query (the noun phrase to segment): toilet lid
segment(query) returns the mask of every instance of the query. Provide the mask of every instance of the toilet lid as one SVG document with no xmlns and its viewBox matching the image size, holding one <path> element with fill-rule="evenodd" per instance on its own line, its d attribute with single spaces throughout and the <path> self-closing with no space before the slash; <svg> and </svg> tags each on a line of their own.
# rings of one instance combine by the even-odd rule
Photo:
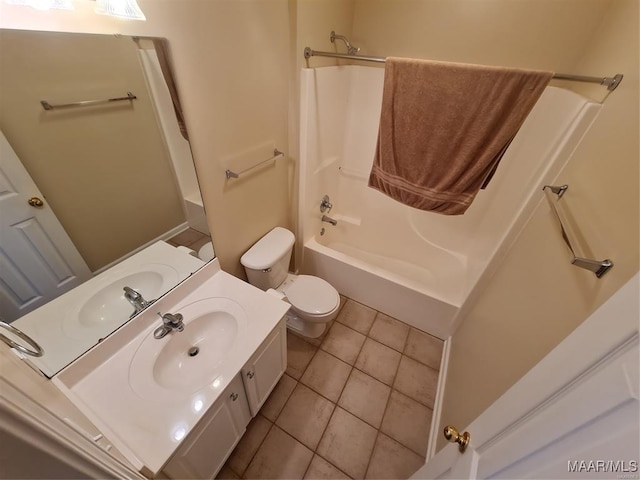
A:
<svg viewBox="0 0 640 480">
<path fill-rule="evenodd" d="M 317 277 L 305 275 L 299 275 L 293 283 L 284 292 L 293 307 L 309 314 L 324 314 L 329 312 L 336 308 L 339 303 L 339 296 L 337 291 L 327 282 Z"/>
</svg>

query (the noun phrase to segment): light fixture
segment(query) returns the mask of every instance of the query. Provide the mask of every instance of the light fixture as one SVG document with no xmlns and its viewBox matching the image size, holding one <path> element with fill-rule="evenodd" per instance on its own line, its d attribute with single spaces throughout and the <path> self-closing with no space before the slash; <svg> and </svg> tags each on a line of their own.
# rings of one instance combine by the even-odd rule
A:
<svg viewBox="0 0 640 480">
<path fill-rule="evenodd" d="M 96 0 L 95 12 L 101 14 L 118 17 L 129 19 L 146 20 L 145 16 L 138 5 L 136 0 Z"/>
<path fill-rule="evenodd" d="M 51 9 L 74 10 L 74 7 L 70 0 L 5 0 L 5 3 L 12 5 L 16 5 L 27 6 L 40 10 L 46 11 Z"/>
</svg>

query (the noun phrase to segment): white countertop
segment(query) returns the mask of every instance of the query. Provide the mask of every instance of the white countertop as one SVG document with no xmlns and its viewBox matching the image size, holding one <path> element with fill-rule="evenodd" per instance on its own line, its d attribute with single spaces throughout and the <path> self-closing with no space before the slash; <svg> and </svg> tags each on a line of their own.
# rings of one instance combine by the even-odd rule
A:
<svg viewBox="0 0 640 480">
<path fill-rule="evenodd" d="M 96 310 L 93 321 L 83 321 L 81 314 L 83 307 L 93 300 L 96 294 L 106 288 L 117 283 L 118 298 L 123 291 L 122 286 L 127 285 L 136 288 L 138 284 L 131 278 L 143 272 L 149 272 L 157 277 L 156 283 L 148 288 L 138 288 L 146 300 L 156 299 L 204 265 L 202 261 L 162 241 L 159 241 L 135 254 L 55 299 L 14 321 L 13 325 L 36 340 L 44 350 L 45 355 L 41 357 L 23 357 L 48 376 L 53 375 L 129 320 L 133 308 L 122 296 L 117 307 L 108 312 Z M 99 306 L 106 299 L 102 298 L 96 302 Z"/>
<path fill-rule="evenodd" d="M 154 475 L 158 473 L 191 430 L 278 323 L 289 308 L 288 304 L 220 270 L 219 262 L 216 258 L 140 315 L 57 375 L 53 379 L 58 386 L 109 439 L 137 469 Z M 148 392 L 140 392 L 140 384 L 132 385 L 130 366 L 137 350 L 154 329 L 163 324 L 157 312 L 175 313 L 198 300 L 217 298 L 237 305 L 246 314 L 239 323 L 236 343 L 203 387 L 194 391 L 175 392 L 156 385 Z"/>
</svg>

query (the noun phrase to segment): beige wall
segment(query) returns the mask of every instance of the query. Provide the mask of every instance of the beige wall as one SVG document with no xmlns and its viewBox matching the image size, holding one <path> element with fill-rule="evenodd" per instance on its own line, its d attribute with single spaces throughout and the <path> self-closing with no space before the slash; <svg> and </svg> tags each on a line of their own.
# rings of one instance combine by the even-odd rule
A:
<svg viewBox="0 0 640 480">
<path fill-rule="evenodd" d="M 638 270 L 639 186 L 638 104 L 639 67 L 638 6 L 637 0 L 616 0 L 608 9 L 599 28 L 588 44 L 583 56 L 575 65 L 576 73 L 624 73 L 625 77 L 619 88 L 608 97 L 599 116 L 556 182 L 570 184 L 564 199 L 594 255 L 598 259 L 611 258 L 616 266 L 599 281 L 593 274 L 569 265 L 568 256 L 546 203 L 541 204 L 477 302 L 453 337 L 441 425 L 450 424 L 465 427 L 583 321 Z M 445 439 L 439 439 L 441 447 Z"/>
<path fill-rule="evenodd" d="M 181 224 L 185 221 L 181 197 L 139 63 L 136 44 L 129 39 L 110 36 L 79 35 L 3 30 L 0 34 L 0 127 L 91 270 L 95 271 Z M 129 90 L 137 96 L 136 101 L 44 112 L 40 99 L 55 104 L 125 96 Z"/>
<path fill-rule="evenodd" d="M 289 14 L 287 0 L 208 1 L 192 0 L 139 0 L 147 18 L 147 22 L 127 21 L 93 14 L 93 2 L 75 1 L 75 12 L 56 11 L 42 12 L 29 8 L 0 4 L 0 27 L 15 28 L 157 36 L 168 38 L 178 87 L 184 110 L 197 172 L 215 248 L 224 269 L 239 276 L 244 275 L 238 260 L 242 253 L 262 235 L 275 225 L 290 226 L 290 159 L 279 160 L 275 166 L 234 181 L 227 181 L 224 175 L 226 159 L 272 140 L 280 150 L 288 150 L 289 72 Z"/>
</svg>

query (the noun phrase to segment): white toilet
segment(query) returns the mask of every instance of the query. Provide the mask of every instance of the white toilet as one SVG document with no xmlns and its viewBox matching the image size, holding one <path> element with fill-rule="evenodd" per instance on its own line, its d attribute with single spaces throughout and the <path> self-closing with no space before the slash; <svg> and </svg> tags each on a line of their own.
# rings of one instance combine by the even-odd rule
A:
<svg viewBox="0 0 640 480">
<path fill-rule="evenodd" d="M 337 290 L 327 282 L 317 277 L 306 275 L 296 275 L 288 273 L 288 268 L 295 240 L 293 233 L 283 227 L 276 227 L 254 244 L 241 258 L 240 263 L 244 266 L 249 282 L 253 285 L 263 290 L 274 289 L 285 296 L 284 300 L 291 304 L 291 308 L 287 314 L 287 327 L 304 336 L 311 338 L 318 338 L 324 331 L 328 322 L 335 318 L 339 310 L 340 300 Z"/>
</svg>

